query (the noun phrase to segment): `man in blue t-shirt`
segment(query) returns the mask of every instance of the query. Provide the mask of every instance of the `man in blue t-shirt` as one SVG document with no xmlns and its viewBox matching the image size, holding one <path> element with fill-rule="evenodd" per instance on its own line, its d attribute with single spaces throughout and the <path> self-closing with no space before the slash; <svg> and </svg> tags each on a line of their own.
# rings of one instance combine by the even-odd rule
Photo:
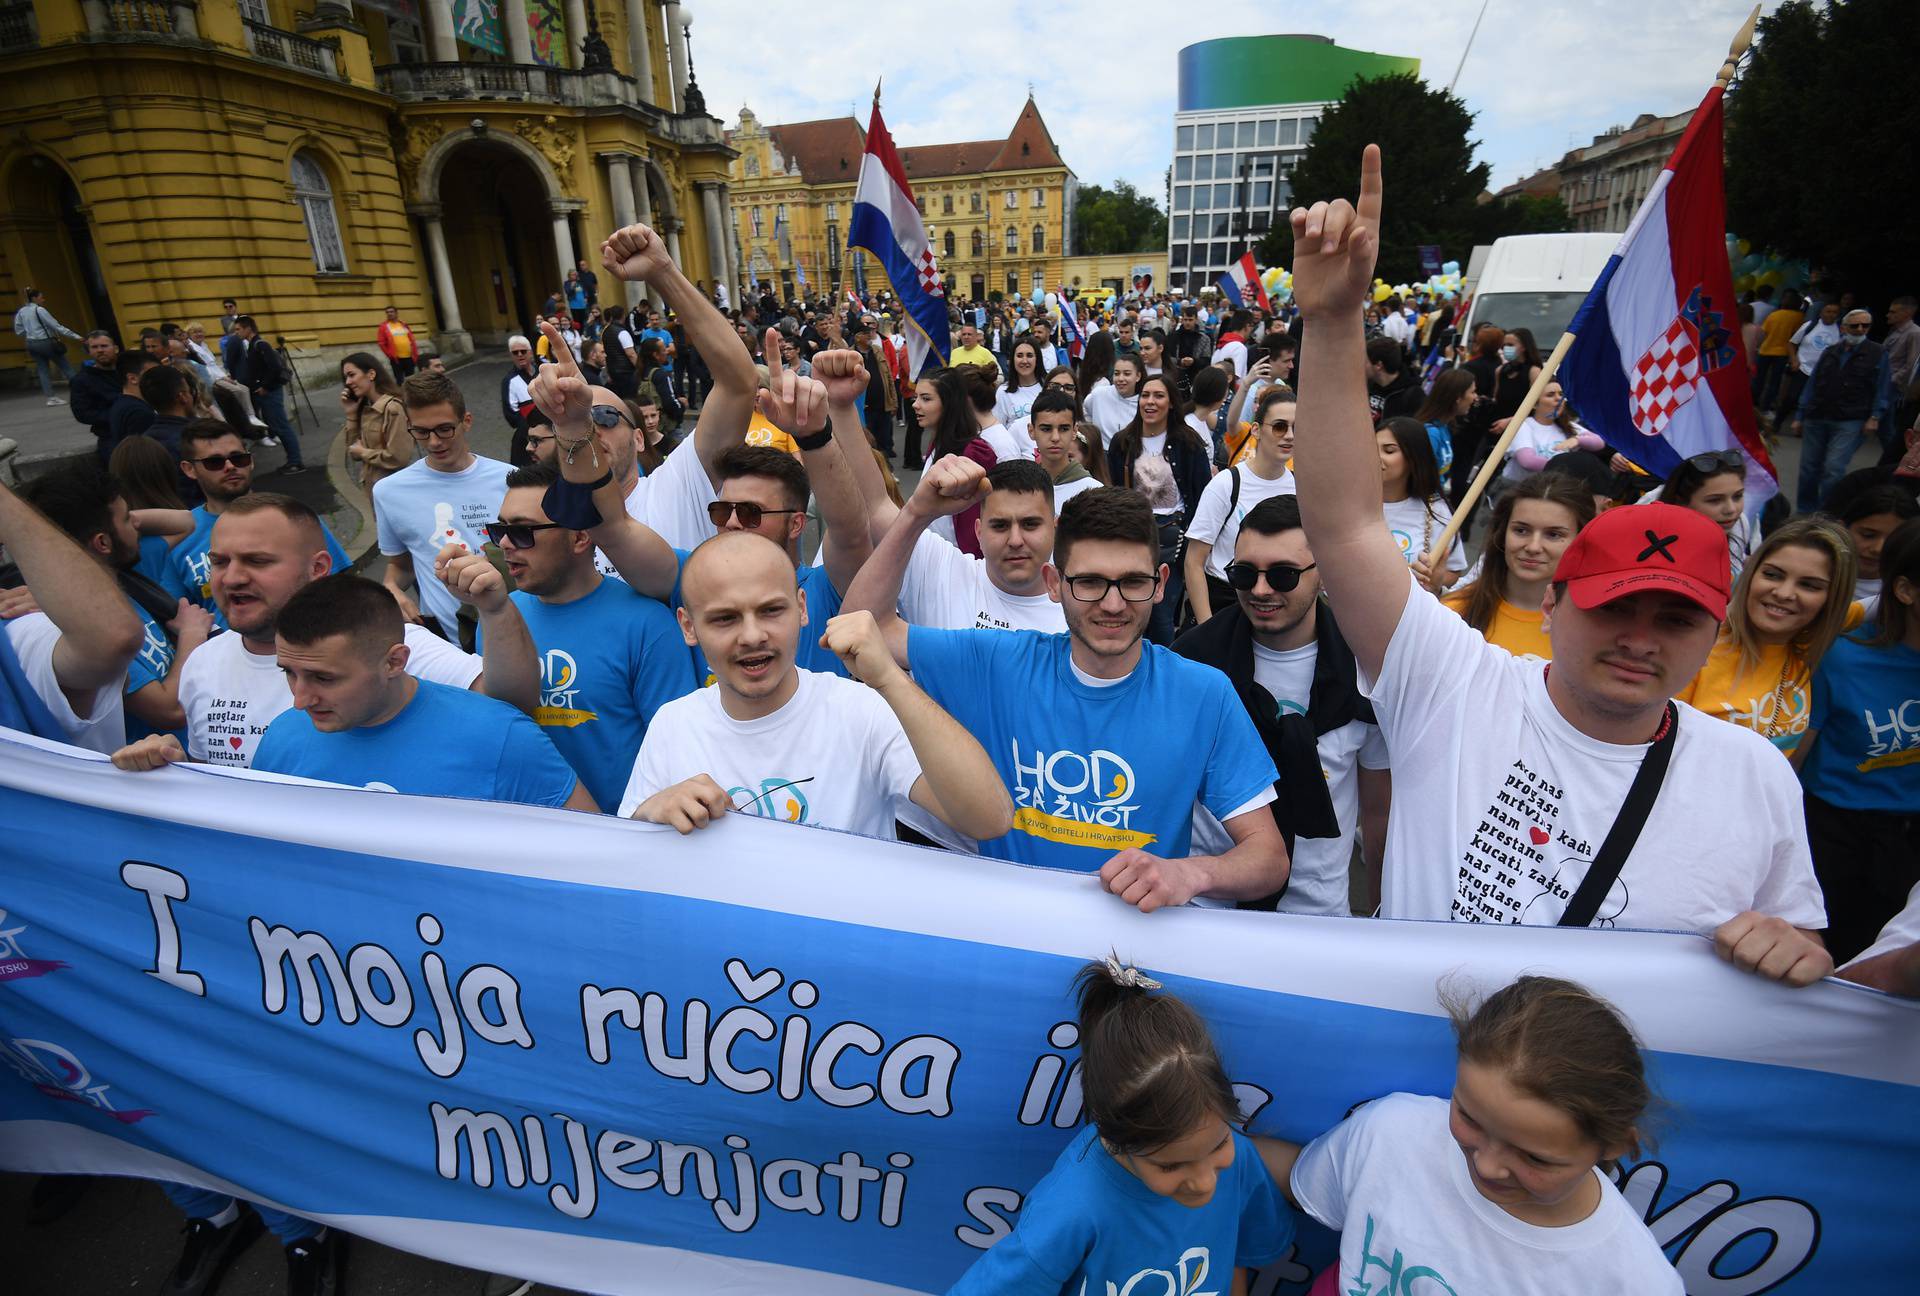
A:
<svg viewBox="0 0 1920 1296">
<path fill-rule="evenodd" d="M 168 593 L 214 613 L 216 627 L 227 628 L 212 596 L 210 548 L 214 523 L 233 501 L 252 492 L 254 458 L 239 435 L 226 423 L 215 418 L 190 421 L 179 433 L 181 474 L 197 487 L 206 502 L 192 509 L 193 530 L 170 539 L 159 582 Z M 345 572 L 352 563 L 322 519 L 320 525 L 333 573 Z"/>
<path fill-rule="evenodd" d="M 1014 798 L 1015 831 L 979 847 L 989 857 L 1099 874 L 1108 890 L 1144 912 L 1203 896 L 1223 900 L 1255 899 L 1279 891 L 1290 869 L 1284 841 L 1270 811 L 1277 771 L 1225 675 L 1142 640 L 1153 607 L 1164 594 L 1167 568 L 1158 561 L 1157 529 L 1151 508 L 1139 493 L 1109 486 L 1070 499 L 1059 518 L 1046 587 L 1063 606 L 1067 636 L 1026 631 L 944 630 L 906 626 L 889 607 L 875 610 L 892 651 L 931 697 L 981 740 Z M 1232 848 L 1217 856 L 1188 856 L 1194 803 L 1203 803 L 1232 836 Z M 953 489 L 984 498 L 984 481 L 955 473 Z"/>
<path fill-rule="evenodd" d="M 405 620 L 389 592 L 366 578 L 343 575 L 316 579 L 287 602 L 276 622 L 277 656 L 293 694 L 295 710 L 284 712 L 267 727 L 253 760 L 252 769 L 388 791 L 596 811 L 594 799 L 536 725 L 512 707 L 474 693 L 416 679 L 406 672 Z"/>
<path fill-rule="evenodd" d="M 484 525 L 489 540 L 501 549 L 516 591 L 510 595 L 531 634 L 540 669 L 540 693 L 533 717 L 601 807 L 617 806 L 648 726 L 662 705 L 695 689 L 698 683 L 675 617 L 665 605 L 599 573 L 595 564 L 593 543 L 586 532 L 556 526 L 543 510 L 543 498 L 559 473 L 551 463 L 517 468 L 508 478 L 499 518 Z M 466 587 L 449 585 L 464 602 L 469 596 Z"/>
</svg>

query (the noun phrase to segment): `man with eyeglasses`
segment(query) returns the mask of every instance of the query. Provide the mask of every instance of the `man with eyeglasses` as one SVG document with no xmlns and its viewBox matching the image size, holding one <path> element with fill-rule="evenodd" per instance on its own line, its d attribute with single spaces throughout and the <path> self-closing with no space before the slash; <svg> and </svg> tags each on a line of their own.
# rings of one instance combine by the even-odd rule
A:
<svg viewBox="0 0 1920 1296">
<path fill-rule="evenodd" d="M 715 529 L 755 531 L 778 544 L 795 563 L 810 623 L 818 627 L 839 611 L 842 595 L 871 551 L 868 516 L 855 471 L 877 472 L 854 406 L 866 391 L 867 373 L 857 353 L 836 349 L 821 352 L 814 362 L 815 378 L 803 379 L 783 369 L 774 330 L 767 330 L 769 385 L 757 393 L 761 415 L 795 441 L 805 464 L 769 446 L 731 445 L 718 456 L 711 471 L 718 479 L 718 497 L 706 505 L 709 524 L 702 541 Z M 535 399 L 554 421 L 565 494 L 590 489 L 592 508 L 583 511 L 579 523 L 632 588 L 677 607 L 685 593 L 682 567 L 690 552 L 635 516 L 620 495 L 614 468 L 623 438 L 600 418 L 593 390 L 565 360 L 542 375 L 534 390 Z M 824 531 L 818 565 L 798 566 L 809 495 L 817 492 Z M 845 665 L 812 634 L 799 642 L 797 664 L 812 671 L 845 674 Z M 710 674 L 708 663 L 696 656 L 696 670 L 704 683 Z M 550 499 L 547 511 L 558 520 L 572 522 Z M 669 459 L 669 466 L 688 450 L 684 444 Z"/>
<path fill-rule="evenodd" d="M 514 589 L 510 596 L 529 632 L 539 662 L 540 692 L 532 717 L 602 808 L 617 805 L 649 723 L 666 703 L 694 689 L 698 682 L 675 618 L 661 602 L 635 592 L 618 579 L 606 579 L 596 567 L 596 551 L 588 533 L 552 523 L 544 509 L 545 493 L 560 476 L 557 465 L 542 462 L 513 470 L 497 518 L 483 525 L 487 539 L 499 549 Z M 482 613 L 481 643 L 488 642 L 487 614 L 506 591 L 476 572 L 480 579 L 454 591 Z"/>
<path fill-rule="evenodd" d="M 214 418 L 188 422 L 179 432 L 181 474 L 198 488 L 205 501 L 191 510 L 192 529 L 171 539 L 158 582 L 172 597 L 185 599 L 215 615 L 215 626 L 225 628 L 212 593 L 209 551 L 212 532 L 219 516 L 234 502 L 252 491 L 254 457 L 230 425 Z M 334 571 L 345 571 L 351 564 L 347 555 L 322 519 L 321 532 Z"/>
<path fill-rule="evenodd" d="M 1016 805 L 1013 832 L 978 846 L 986 857 L 1098 874 L 1107 890 L 1146 912 L 1196 899 L 1253 900 L 1278 892 L 1287 880 L 1286 848 L 1270 811 L 1276 771 L 1224 676 L 1143 641 L 1153 606 L 1164 594 L 1167 570 L 1159 561 L 1158 529 L 1150 505 L 1135 491 L 1107 486 L 1078 495 L 1062 510 L 1044 579 L 1049 595 L 1060 603 L 1068 634 L 910 627 L 891 617 L 881 626 L 896 660 L 985 747 Z M 1216 855 L 1190 855 L 1189 844 L 1196 802 L 1221 821 L 1234 844 Z M 982 501 L 986 482 L 973 474 L 945 476 L 961 507 Z"/>
<path fill-rule="evenodd" d="M 1245 518 L 1266 499 L 1295 493 L 1295 482 L 1287 464 L 1292 452 L 1296 406 L 1292 395 L 1283 388 L 1262 397 L 1255 411 L 1253 453 L 1244 461 L 1213 477 L 1204 489 L 1186 533 L 1185 563 L 1187 592 L 1197 622 L 1204 623 L 1217 611 L 1234 603 L 1234 590 L 1228 584 L 1227 564 L 1234 553 L 1237 533 Z"/>
<path fill-rule="evenodd" d="M 1841 318 L 1839 343 L 1821 354 L 1800 394 L 1791 430 L 1803 437 L 1795 507 L 1801 512 L 1817 511 L 1848 468 L 1863 438 L 1877 434 L 1881 420 L 1888 415 L 1893 396 L 1890 368 L 1884 347 L 1866 337 L 1873 324 L 1870 312 L 1855 309 Z"/>
<path fill-rule="evenodd" d="M 422 453 L 406 467 L 376 482 L 373 490 L 379 550 L 388 560 L 383 580 L 410 622 L 430 616 L 448 640 L 469 648 L 473 641 L 470 621 L 464 629 L 460 603 L 434 573 L 438 554 L 448 543 L 460 543 L 476 554 L 481 550 L 484 523 L 495 518 L 511 465 L 474 454 L 468 443 L 473 419 L 459 388 L 450 376 L 421 370 L 401 385 L 408 429 Z M 406 592 L 409 582 L 418 590 L 418 603 Z"/>
<path fill-rule="evenodd" d="M 1285 890 L 1251 905 L 1285 912 L 1349 915 L 1349 868 L 1356 834 L 1369 875 L 1367 910 L 1376 904 L 1391 793 L 1388 751 L 1372 711 L 1358 684 L 1355 660 L 1320 592 L 1316 563 L 1301 524 L 1297 497 L 1290 492 L 1266 498 L 1248 511 L 1234 529 L 1232 559 L 1223 570 L 1234 599 L 1216 606 L 1212 617 L 1175 640 L 1172 651 L 1225 673 L 1280 774 L 1270 810 L 1284 838 L 1292 865 Z M 1195 838 L 1203 847 L 1218 839 L 1218 827 L 1203 815 Z"/>
</svg>

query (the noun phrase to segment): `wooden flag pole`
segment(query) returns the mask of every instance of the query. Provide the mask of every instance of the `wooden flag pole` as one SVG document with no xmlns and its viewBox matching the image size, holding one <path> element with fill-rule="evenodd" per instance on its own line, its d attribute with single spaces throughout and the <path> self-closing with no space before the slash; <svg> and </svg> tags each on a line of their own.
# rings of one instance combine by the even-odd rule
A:
<svg viewBox="0 0 1920 1296">
<path fill-rule="evenodd" d="M 1561 336 L 1520 405 L 1509 419 L 1501 435 L 1487 455 L 1458 508 L 1425 558 L 1429 570 L 1438 571 L 1443 557 L 1473 511 L 1492 478 L 1504 465 L 1506 454 L 1524 419 L 1530 419 L 1546 386 L 1553 378 L 1576 337 L 1570 330 Z M 1728 56 L 1716 76 L 1716 82 L 1723 89 L 1732 81 L 1740 61 L 1750 47 L 1761 8 L 1756 5 L 1732 41 Z"/>
</svg>

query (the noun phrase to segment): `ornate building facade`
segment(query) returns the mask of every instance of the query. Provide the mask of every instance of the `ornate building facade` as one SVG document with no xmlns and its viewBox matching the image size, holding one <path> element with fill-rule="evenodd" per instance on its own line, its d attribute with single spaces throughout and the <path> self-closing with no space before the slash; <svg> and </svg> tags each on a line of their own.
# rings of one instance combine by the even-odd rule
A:
<svg viewBox="0 0 1920 1296">
<path fill-rule="evenodd" d="M 929 233 L 950 297 L 986 298 L 1058 290 L 1071 227 L 1075 177 L 1060 154 L 1034 101 L 1029 97 L 1006 137 L 995 140 L 898 148 Z M 803 290 L 839 292 L 842 285 L 879 288 L 886 284 L 863 254 L 846 252 L 846 231 L 865 144 L 865 131 L 853 117 L 766 126 L 745 106 L 727 138 L 737 155 L 732 162 L 732 218 L 745 278 L 750 285 L 771 284 L 783 300 Z"/>
<path fill-rule="evenodd" d="M 524 330 L 580 257 L 597 267 L 599 241 L 617 225 L 643 219 L 659 228 L 690 278 L 738 293 L 740 276 L 724 233 L 731 151 L 700 95 L 679 0 L 500 0 L 322 0 L 309 12 L 295 12 L 295 0 L 0 0 L 0 110 L 10 129 L 0 143 L 0 296 L 16 305 L 29 284 L 47 292 L 49 309 L 75 330 L 103 326 L 127 339 L 162 321 L 214 323 L 227 297 L 286 342 L 301 370 L 320 374 L 348 352 L 367 348 L 388 302 L 452 355 Z M 2 334 L 0 364 L 24 364 L 21 342 Z"/>
</svg>

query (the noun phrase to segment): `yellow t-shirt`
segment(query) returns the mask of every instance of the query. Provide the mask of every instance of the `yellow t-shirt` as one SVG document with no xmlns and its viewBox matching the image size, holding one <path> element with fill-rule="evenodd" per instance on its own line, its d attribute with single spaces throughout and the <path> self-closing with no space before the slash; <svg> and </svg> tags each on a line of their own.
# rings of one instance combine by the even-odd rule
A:
<svg viewBox="0 0 1920 1296">
<path fill-rule="evenodd" d="M 753 446 L 769 446 L 799 458 L 800 451 L 790 435 L 773 425 L 755 409 L 751 417 L 744 443 Z"/>
<path fill-rule="evenodd" d="M 413 341 L 410 329 L 404 323 L 394 322 L 389 329 L 389 339 L 397 358 L 410 358 L 414 355 Z"/>
<path fill-rule="evenodd" d="M 950 354 L 950 365 L 974 365 L 993 364 L 997 365 L 997 361 L 993 353 L 983 347 L 976 346 L 972 347 L 955 347 Z"/>
<path fill-rule="evenodd" d="M 1792 754 L 1810 724 L 1811 674 L 1787 644 L 1761 645 L 1753 668 L 1742 670 L 1741 655 L 1723 629 L 1700 673 L 1675 697 L 1710 715 L 1760 732 L 1784 753 Z M 1853 603 L 1844 629 L 1853 629 L 1863 619 L 1864 605 Z"/>
<path fill-rule="evenodd" d="M 1529 612 L 1502 598 L 1485 635 L 1488 641 L 1515 656 L 1532 656 L 1551 661 L 1552 657 L 1551 641 L 1542 629 L 1543 616 L 1539 608 Z M 1472 586 L 1468 586 L 1442 598 L 1443 605 L 1465 617 Z"/>
<path fill-rule="evenodd" d="M 1792 353 L 1791 336 L 1805 320 L 1805 314 L 1797 309 L 1775 308 L 1761 324 L 1761 339 L 1757 354 L 1769 356 L 1786 356 Z"/>
</svg>

